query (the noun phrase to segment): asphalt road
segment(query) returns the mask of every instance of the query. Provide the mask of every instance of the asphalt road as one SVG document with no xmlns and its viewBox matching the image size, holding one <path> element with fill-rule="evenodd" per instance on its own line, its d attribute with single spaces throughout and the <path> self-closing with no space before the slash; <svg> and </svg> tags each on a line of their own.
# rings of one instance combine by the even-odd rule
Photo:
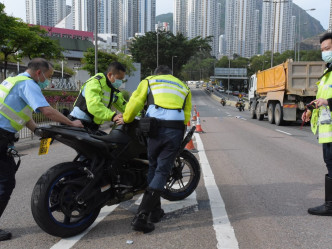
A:
<svg viewBox="0 0 332 249">
<path fill-rule="evenodd" d="M 261 121 L 249 119 L 249 111 L 239 112 L 235 107 L 227 106 L 223 107 L 216 101 L 204 98 L 204 92 L 194 91 L 194 103 L 201 114 L 201 122 L 203 130 L 207 132 L 200 135 L 205 147 L 205 151 L 215 176 L 220 191 L 226 205 L 227 212 L 241 248 L 331 248 L 330 232 L 332 228 L 331 217 L 318 217 L 307 214 L 307 208 L 323 203 L 324 193 L 324 177 L 326 171 L 322 156 L 322 148 L 317 142 L 315 137 L 310 131 L 310 127 L 305 125 L 302 130 L 300 122 L 287 126 L 277 126 L 269 124 L 267 120 Z"/>
<path fill-rule="evenodd" d="M 326 172 L 322 156 L 322 149 L 306 125 L 301 131 L 299 123 L 289 126 L 274 126 L 265 121 L 251 120 L 248 111 L 242 112 L 231 106 L 222 106 L 203 91 L 192 87 L 193 102 L 200 114 L 201 127 L 206 132 L 199 135 L 203 143 L 206 155 L 213 172 L 216 184 L 224 201 L 229 219 L 234 229 L 239 248 L 330 248 L 332 223 L 329 217 L 317 217 L 307 214 L 307 208 L 323 203 L 324 193 L 324 176 Z M 76 243 L 73 248 L 217 248 L 217 236 L 213 226 L 213 217 L 211 211 L 211 202 L 202 175 L 202 179 L 196 191 L 197 207 L 184 209 L 168 214 L 162 222 L 157 224 L 155 232 L 145 235 L 130 230 L 130 222 L 134 214 L 132 210 L 127 209 L 125 205 L 120 205 L 87 234 Z M 1 228 L 9 230 L 13 233 L 13 240 L 0 242 L 0 248 L 50 248 L 58 243 L 61 239 L 47 234 L 36 225 L 31 214 L 30 201 L 33 186 L 41 175 L 49 168 L 58 163 L 71 160 L 75 155 L 74 151 L 56 142 L 51 146 L 49 154 L 45 156 L 38 156 L 38 148 L 30 148 L 19 152 L 27 155 L 22 157 L 22 163 L 17 174 L 17 184 L 9 204 L 1 220 Z M 134 244 L 127 244 L 127 240 L 131 240 Z"/>
</svg>

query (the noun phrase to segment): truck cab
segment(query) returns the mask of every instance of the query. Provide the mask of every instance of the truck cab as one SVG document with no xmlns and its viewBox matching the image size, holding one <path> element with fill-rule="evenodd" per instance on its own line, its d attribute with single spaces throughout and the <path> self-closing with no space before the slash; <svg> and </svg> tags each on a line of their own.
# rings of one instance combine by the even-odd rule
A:
<svg viewBox="0 0 332 249">
<path fill-rule="evenodd" d="M 255 93 L 257 89 L 257 78 L 256 74 L 254 74 L 250 77 L 249 84 L 248 95 L 249 103 L 252 102 L 252 101 L 255 97 Z"/>
</svg>

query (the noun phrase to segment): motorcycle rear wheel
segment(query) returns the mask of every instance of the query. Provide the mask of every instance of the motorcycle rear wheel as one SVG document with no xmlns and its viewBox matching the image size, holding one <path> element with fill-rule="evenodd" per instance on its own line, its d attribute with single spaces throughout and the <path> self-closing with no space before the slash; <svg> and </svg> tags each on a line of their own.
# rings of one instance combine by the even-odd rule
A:
<svg viewBox="0 0 332 249">
<path fill-rule="evenodd" d="M 193 154 L 187 150 L 184 150 L 176 160 L 171 172 L 170 176 L 166 184 L 165 190 L 162 195 L 163 198 L 172 201 L 176 201 L 184 199 L 194 192 L 198 184 L 200 179 L 200 175 L 201 171 L 199 162 Z M 180 163 L 177 162 L 180 161 Z"/>
<path fill-rule="evenodd" d="M 87 165 L 80 162 L 66 162 L 54 166 L 44 173 L 39 179 L 34 187 L 31 199 L 31 206 L 32 214 L 37 224 L 46 232 L 51 235 L 61 237 L 70 237 L 79 234 L 90 226 L 98 216 L 101 208 L 90 208 L 93 204 L 94 200 L 90 200 L 83 203 L 79 203 L 74 200 L 74 196 L 84 187 L 85 174 L 80 168 Z"/>
</svg>

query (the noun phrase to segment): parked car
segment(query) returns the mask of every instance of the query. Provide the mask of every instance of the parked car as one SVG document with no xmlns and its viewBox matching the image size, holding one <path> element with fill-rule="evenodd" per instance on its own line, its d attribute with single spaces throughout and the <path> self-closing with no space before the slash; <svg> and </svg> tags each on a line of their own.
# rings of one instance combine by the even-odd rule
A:
<svg viewBox="0 0 332 249">
<path fill-rule="evenodd" d="M 238 96 L 239 95 L 239 91 L 233 91 L 233 96 Z"/>
<path fill-rule="evenodd" d="M 225 94 L 226 93 L 227 94 L 231 94 L 234 93 L 230 90 L 226 90 Z"/>
</svg>

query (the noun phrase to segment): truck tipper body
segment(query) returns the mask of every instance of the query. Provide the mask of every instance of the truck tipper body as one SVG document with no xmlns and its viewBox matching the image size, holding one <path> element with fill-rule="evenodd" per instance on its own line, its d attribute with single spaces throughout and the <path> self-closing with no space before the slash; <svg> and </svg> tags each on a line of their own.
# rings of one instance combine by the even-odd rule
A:
<svg viewBox="0 0 332 249">
<path fill-rule="evenodd" d="M 308 61 L 294 62 L 291 60 L 286 61 L 286 62 L 263 71 L 259 71 L 250 77 L 249 92 L 249 101 L 251 116 L 251 118 L 256 118 L 259 120 L 263 120 L 266 115 L 269 122 L 278 125 L 285 124 L 285 121 L 295 121 L 300 119 L 302 114 L 305 109 L 305 105 L 314 100 L 317 92 L 317 83 L 324 72 L 325 66 L 324 62 L 314 61 Z"/>
</svg>

